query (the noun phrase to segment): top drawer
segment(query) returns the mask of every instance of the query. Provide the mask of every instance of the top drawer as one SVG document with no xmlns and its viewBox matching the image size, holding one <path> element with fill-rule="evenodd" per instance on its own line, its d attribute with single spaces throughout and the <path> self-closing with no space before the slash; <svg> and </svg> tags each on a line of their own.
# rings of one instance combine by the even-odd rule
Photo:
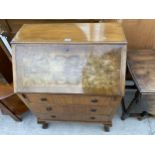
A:
<svg viewBox="0 0 155 155">
<path fill-rule="evenodd" d="M 105 45 L 97 44 L 99 45 L 65 45 L 43 44 L 18 44 L 14 46 L 14 55 L 13 59 L 14 67 L 14 76 L 15 92 L 34 93 L 34 92 L 41 93 L 47 93 L 84 94 L 107 95 L 123 95 L 124 91 L 125 67 L 126 45 L 117 45 L 113 44 Z"/>
</svg>

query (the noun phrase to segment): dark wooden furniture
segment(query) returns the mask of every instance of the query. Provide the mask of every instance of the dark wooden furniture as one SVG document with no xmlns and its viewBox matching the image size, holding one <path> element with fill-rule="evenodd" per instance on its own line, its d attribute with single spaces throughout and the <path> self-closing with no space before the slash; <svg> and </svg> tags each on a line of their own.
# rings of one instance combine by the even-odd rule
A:
<svg viewBox="0 0 155 155">
<path fill-rule="evenodd" d="M 1 41 L 0 43 L 0 108 L 3 114 L 10 115 L 13 119 L 17 121 L 21 121 L 22 119 L 22 114 L 29 110 L 28 109 L 19 97 L 14 93 L 12 83 L 13 79 L 12 74 L 12 68 L 11 55 L 9 58 L 9 53 L 7 53 L 6 49 L 2 43 Z"/>
<path fill-rule="evenodd" d="M 12 69 L 12 62 L 11 61 L 4 50 L 1 44 L 0 45 L 0 72 L 3 76 L 7 82 L 11 84 L 13 80 Z"/>
<path fill-rule="evenodd" d="M 28 24 L 23 26 L 12 41 L 13 52 L 14 90 L 23 100 L 31 110 L 38 117 L 38 122 L 43 124 L 43 129 L 48 126 L 48 122 L 57 120 L 72 121 L 101 122 L 103 123 L 106 131 L 108 131 L 110 126 L 112 126 L 112 118 L 117 108 L 120 104 L 122 96 L 124 96 L 126 53 L 126 41 L 120 24 L 116 23 L 62 23 L 60 24 Z"/>
<path fill-rule="evenodd" d="M 155 51 L 151 50 L 134 50 L 128 52 L 127 65 L 130 73 L 131 73 L 134 84 L 134 86 L 136 90 L 135 96 L 127 108 L 125 106 L 123 101 L 123 109 L 122 120 L 123 120 L 130 116 L 137 116 L 140 120 L 146 116 L 151 116 L 155 115 Z M 142 104 L 143 104 L 145 110 L 140 113 L 131 113 L 131 111 L 135 103 Z"/>
<path fill-rule="evenodd" d="M 153 49 L 155 49 L 155 19 L 123 19 L 122 22 L 122 24 L 126 38 L 128 42 L 128 49 L 133 50 Z"/>
<path fill-rule="evenodd" d="M 19 97 L 15 94 L 14 95 L 13 88 L 7 84 L 4 84 L 0 83 L 0 108 L 3 114 L 8 115 L 9 115 L 16 121 L 21 121 L 22 119 L 22 114 L 24 113 L 28 110 L 27 108 Z"/>
</svg>

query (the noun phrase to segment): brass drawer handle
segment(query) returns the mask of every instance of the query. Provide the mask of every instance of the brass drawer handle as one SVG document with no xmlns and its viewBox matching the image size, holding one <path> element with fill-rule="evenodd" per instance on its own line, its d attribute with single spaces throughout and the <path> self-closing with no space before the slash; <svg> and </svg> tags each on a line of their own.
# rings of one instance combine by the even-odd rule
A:
<svg viewBox="0 0 155 155">
<path fill-rule="evenodd" d="M 52 107 L 47 107 L 46 110 L 48 111 L 52 111 Z"/>
<path fill-rule="evenodd" d="M 93 103 L 97 103 L 98 101 L 98 99 L 92 99 L 91 102 Z"/>
<path fill-rule="evenodd" d="M 95 119 L 96 119 L 96 118 L 92 116 L 92 117 L 89 118 L 93 120 Z"/>
<path fill-rule="evenodd" d="M 47 98 L 41 98 L 41 101 L 47 101 Z"/>
<path fill-rule="evenodd" d="M 94 109 L 89 110 L 92 112 L 96 112 L 98 110 Z"/>
<path fill-rule="evenodd" d="M 56 118 L 56 116 L 54 115 L 51 116 L 52 118 Z"/>
</svg>

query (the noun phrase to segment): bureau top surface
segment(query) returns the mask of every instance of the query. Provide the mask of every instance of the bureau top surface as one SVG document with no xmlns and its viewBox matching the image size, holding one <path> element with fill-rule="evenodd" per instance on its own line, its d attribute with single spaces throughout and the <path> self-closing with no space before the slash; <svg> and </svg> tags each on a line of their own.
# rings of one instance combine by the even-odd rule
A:
<svg viewBox="0 0 155 155">
<path fill-rule="evenodd" d="M 140 50 L 136 51 L 132 51 L 128 52 L 128 66 L 132 76 L 135 82 L 141 93 L 155 93 L 155 51 L 151 50 Z"/>
<path fill-rule="evenodd" d="M 52 24 L 27 24 L 23 25 L 16 35 L 12 41 L 12 43 L 64 43 L 68 43 L 72 44 L 77 43 L 126 43 L 125 35 L 124 34 L 122 29 L 121 24 L 117 23 L 56 23 Z"/>
</svg>

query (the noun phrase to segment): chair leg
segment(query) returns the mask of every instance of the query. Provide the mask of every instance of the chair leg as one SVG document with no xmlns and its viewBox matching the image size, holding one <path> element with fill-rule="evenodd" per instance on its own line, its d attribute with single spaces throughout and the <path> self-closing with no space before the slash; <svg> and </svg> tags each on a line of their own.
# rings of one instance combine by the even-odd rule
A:
<svg viewBox="0 0 155 155">
<path fill-rule="evenodd" d="M 124 100 L 123 98 L 122 103 L 122 108 L 123 112 L 122 113 L 121 120 L 125 120 L 126 118 L 130 116 L 130 112 L 132 108 L 136 101 L 137 104 L 138 100 L 140 94 L 138 90 L 136 91 L 138 92 L 136 92 L 134 97 L 127 108 L 126 110 Z"/>
<path fill-rule="evenodd" d="M 122 114 L 121 119 L 124 120 L 124 116 L 126 112 L 125 101 L 124 102 L 124 98 L 123 96 L 121 103 L 122 110 Z"/>
<path fill-rule="evenodd" d="M 122 111 L 122 112 L 126 112 L 125 101 L 124 96 L 121 101 Z"/>
<path fill-rule="evenodd" d="M 144 111 L 138 115 L 137 118 L 139 121 L 140 121 L 146 118 L 154 116 L 145 111 Z"/>
</svg>

